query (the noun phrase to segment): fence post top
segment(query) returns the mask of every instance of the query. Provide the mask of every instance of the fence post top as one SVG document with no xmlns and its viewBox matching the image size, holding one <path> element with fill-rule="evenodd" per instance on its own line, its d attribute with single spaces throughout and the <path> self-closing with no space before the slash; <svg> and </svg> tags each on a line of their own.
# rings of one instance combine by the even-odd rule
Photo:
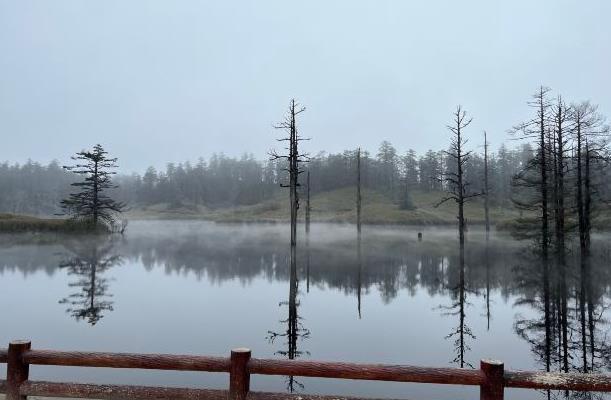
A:
<svg viewBox="0 0 611 400">
<path fill-rule="evenodd" d="M 9 342 L 9 347 L 26 347 L 31 345 L 31 341 L 29 340 L 13 340 Z"/>
<path fill-rule="evenodd" d="M 504 362 L 498 360 L 490 359 L 483 359 L 479 362 L 481 362 L 481 365 L 486 365 L 495 366 L 499 367 L 504 366 Z"/>
<path fill-rule="evenodd" d="M 235 348 L 231 350 L 231 353 L 237 353 L 242 354 L 247 353 L 251 353 L 251 350 L 249 348 L 241 347 L 239 348 Z"/>
</svg>

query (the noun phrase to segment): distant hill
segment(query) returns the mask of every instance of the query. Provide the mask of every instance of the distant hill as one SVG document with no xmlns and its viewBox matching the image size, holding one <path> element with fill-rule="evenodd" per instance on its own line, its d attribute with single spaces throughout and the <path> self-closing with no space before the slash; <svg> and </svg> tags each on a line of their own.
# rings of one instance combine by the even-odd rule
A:
<svg viewBox="0 0 611 400">
<path fill-rule="evenodd" d="M 450 201 L 437 208 L 433 206 L 444 196 L 443 192 L 428 192 L 414 191 L 411 195 L 415 210 L 401 210 L 398 205 L 382 193 L 370 190 L 363 190 L 363 223 L 370 224 L 442 225 L 456 224 L 456 204 Z M 128 214 L 128 218 L 146 218 L 189 219 L 193 218 L 210 220 L 220 222 L 283 222 L 289 220 L 288 191 L 285 196 L 280 196 L 259 204 L 232 208 L 210 209 L 200 206 L 169 206 L 165 204 L 159 204 L 142 208 L 134 207 Z M 339 222 L 354 223 L 356 219 L 355 188 L 343 188 L 313 195 L 311 199 L 313 222 Z M 481 199 L 475 199 L 466 205 L 465 210 L 467 222 L 473 224 L 484 224 L 484 207 Z M 492 224 L 512 220 L 518 216 L 518 211 L 509 208 L 490 207 L 490 216 Z M 305 199 L 301 198 L 300 219 L 304 217 Z"/>
</svg>

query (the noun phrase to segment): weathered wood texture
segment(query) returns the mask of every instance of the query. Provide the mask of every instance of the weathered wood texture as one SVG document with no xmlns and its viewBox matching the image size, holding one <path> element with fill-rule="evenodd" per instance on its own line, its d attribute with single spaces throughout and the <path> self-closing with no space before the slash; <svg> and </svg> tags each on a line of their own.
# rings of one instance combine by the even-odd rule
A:
<svg viewBox="0 0 611 400">
<path fill-rule="evenodd" d="M 502 362 L 490 360 L 482 360 L 480 363 L 480 368 L 486 378 L 486 382 L 480 386 L 480 400 L 504 400 L 504 365 Z"/>
<path fill-rule="evenodd" d="M 540 389 L 570 390 L 579 391 L 588 391 L 611 392 L 611 376 L 599 374 L 565 373 L 538 372 L 522 371 L 509 371 L 504 374 L 505 382 L 505 387 L 519 388 Z"/>
<path fill-rule="evenodd" d="M 249 370 L 251 374 L 277 375 L 286 375 L 311 377 L 369 380 L 447 384 L 474 385 L 480 385 L 485 382 L 485 376 L 480 371 L 455 368 L 433 368 L 397 365 L 365 364 L 326 362 L 286 360 L 269 360 L 252 358 L 249 363 Z"/>
<path fill-rule="evenodd" d="M 480 370 L 473 370 L 454 368 L 434 368 L 400 365 L 366 364 L 289 360 L 279 360 L 250 358 L 250 349 L 235 349 L 230 358 L 183 355 L 90 352 L 73 352 L 30 349 L 30 341 L 11 342 L 8 350 L 0 350 L 0 362 L 7 362 L 7 381 L 0 381 L 0 393 L 7 393 L 7 400 L 23 399 L 27 395 L 108 399 L 130 398 L 137 399 L 193 399 L 272 400 L 289 399 L 316 400 L 349 399 L 341 396 L 296 395 L 277 393 L 249 392 L 250 374 L 302 376 L 309 377 L 465 385 L 480 386 L 480 399 L 485 400 L 502 400 L 504 388 L 520 388 L 611 392 L 611 376 L 598 374 L 554 373 L 524 371 L 504 371 L 502 362 L 482 361 Z M 228 372 L 230 376 L 230 391 L 218 390 L 109 385 L 72 384 L 28 381 L 29 364 L 42 365 L 175 370 L 188 371 Z"/>
<path fill-rule="evenodd" d="M 231 351 L 230 379 L 229 382 L 229 400 L 245 400 L 250 388 L 250 376 L 248 364 L 251 357 L 251 350 L 244 348 L 239 348 Z"/>
<path fill-rule="evenodd" d="M 217 372 L 229 372 L 230 366 L 230 358 L 187 355 L 149 354 L 119 353 L 58 351 L 42 350 L 31 350 L 24 353 L 24 361 L 29 364 L 44 365 L 69 366 L 94 367 L 119 368 L 148 369 Z"/>
<path fill-rule="evenodd" d="M 9 344 L 7 355 L 7 368 L 6 391 L 6 400 L 25 400 L 25 397 L 20 395 L 19 391 L 20 387 L 29 377 L 29 365 L 23 361 L 23 355 L 31 346 L 31 342 L 27 341 L 14 341 Z"/>
</svg>

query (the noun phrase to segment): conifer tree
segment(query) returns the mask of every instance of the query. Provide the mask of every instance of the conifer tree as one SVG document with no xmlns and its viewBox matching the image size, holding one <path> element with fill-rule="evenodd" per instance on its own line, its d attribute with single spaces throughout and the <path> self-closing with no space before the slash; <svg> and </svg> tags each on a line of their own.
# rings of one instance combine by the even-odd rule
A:
<svg viewBox="0 0 611 400">
<path fill-rule="evenodd" d="M 116 188 L 111 179 L 112 175 L 117 174 L 112 170 L 117 168 L 117 158 L 108 158 L 107 153 L 101 145 L 97 143 L 92 150 L 82 150 L 71 158 L 77 162 L 72 166 L 64 166 L 65 169 L 79 175 L 83 176 L 83 179 L 71 184 L 77 191 L 73 193 L 66 199 L 62 200 L 61 205 L 64 210 L 74 218 L 92 223 L 94 227 L 98 227 L 100 222 L 111 226 L 115 220 L 115 215 L 124 209 L 124 204 L 114 200 L 107 194 L 108 190 Z"/>
</svg>

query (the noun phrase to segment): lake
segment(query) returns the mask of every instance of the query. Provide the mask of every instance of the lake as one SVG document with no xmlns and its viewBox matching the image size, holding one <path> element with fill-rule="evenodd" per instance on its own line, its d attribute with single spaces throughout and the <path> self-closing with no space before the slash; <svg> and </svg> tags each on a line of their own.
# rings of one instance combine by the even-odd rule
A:
<svg viewBox="0 0 611 400">
<path fill-rule="evenodd" d="M 576 262 L 578 251 L 571 249 L 567 271 L 562 281 L 544 276 L 528 245 L 494 232 L 487 242 L 483 231 L 474 229 L 467 234 L 464 267 L 460 268 L 457 234 L 453 229 L 365 226 L 359 251 L 354 225 L 313 224 L 309 240 L 300 228 L 296 282 L 290 279 L 288 225 L 225 225 L 195 221 L 132 221 L 125 236 L 106 238 L 79 238 L 50 235 L 0 235 L 0 314 L 3 320 L 0 338 L 2 348 L 12 339 L 31 338 L 33 348 L 75 350 L 177 353 L 228 356 L 232 347 L 251 347 L 254 357 L 411 364 L 426 366 L 478 366 L 482 357 L 503 360 L 507 369 L 559 370 L 567 359 L 573 372 L 584 366 L 604 373 L 609 363 L 605 310 L 609 303 L 608 236 L 595 235 L 591 278 L 584 281 Z M 469 387 L 262 376 L 252 376 L 251 390 L 284 391 L 378 397 L 433 399 L 477 398 L 479 389 Z M 48 367 L 34 366 L 31 370 L 32 379 L 63 380 L 85 382 L 227 388 L 228 374 Z M 545 398 L 545 392 L 507 390 L 507 399 Z M 542 293 L 548 293 L 550 309 L 544 310 Z M 546 325 L 552 338 L 546 343 Z M 568 333 L 563 347 L 561 331 Z"/>
</svg>

